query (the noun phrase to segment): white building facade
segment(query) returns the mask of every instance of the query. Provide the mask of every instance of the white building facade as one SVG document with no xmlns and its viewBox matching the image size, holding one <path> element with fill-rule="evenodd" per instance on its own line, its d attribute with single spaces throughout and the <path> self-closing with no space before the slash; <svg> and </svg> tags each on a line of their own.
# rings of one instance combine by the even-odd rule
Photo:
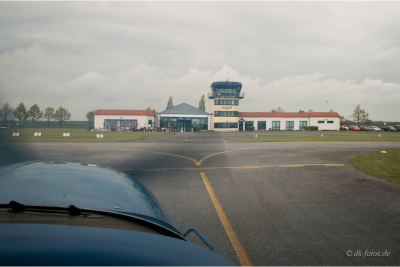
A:
<svg viewBox="0 0 400 267">
<path fill-rule="evenodd" d="M 107 128 L 110 129 L 122 128 L 131 129 L 149 128 L 156 127 L 156 113 L 152 111 L 148 110 L 111 110 L 99 109 L 94 112 L 94 128 L 97 129 Z"/>
<path fill-rule="evenodd" d="M 261 131 L 268 130 L 285 130 L 290 131 L 303 130 L 307 127 L 312 126 L 317 126 L 319 130 L 339 130 L 340 126 L 340 115 L 336 112 L 239 112 L 238 116 L 239 118 L 239 126 L 238 130 L 246 130 L 246 127 L 253 126 L 255 130 Z"/>
</svg>

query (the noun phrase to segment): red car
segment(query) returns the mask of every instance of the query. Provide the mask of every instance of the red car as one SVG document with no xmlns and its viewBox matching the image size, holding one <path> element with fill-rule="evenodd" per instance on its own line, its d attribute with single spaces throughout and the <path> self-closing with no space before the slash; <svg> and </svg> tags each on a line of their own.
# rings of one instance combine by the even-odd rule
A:
<svg viewBox="0 0 400 267">
<path fill-rule="evenodd" d="M 392 126 L 396 129 L 398 130 L 396 131 L 400 131 L 400 125 L 396 125 Z"/>
<path fill-rule="evenodd" d="M 367 126 L 361 125 L 363 126 L 358 127 L 360 128 L 360 131 L 370 131 L 369 127 Z"/>
<path fill-rule="evenodd" d="M 360 131 L 360 128 L 359 127 L 355 125 L 351 125 L 350 127 L 349 125 L 349 130 L 352 131 Z"/>
</svg>

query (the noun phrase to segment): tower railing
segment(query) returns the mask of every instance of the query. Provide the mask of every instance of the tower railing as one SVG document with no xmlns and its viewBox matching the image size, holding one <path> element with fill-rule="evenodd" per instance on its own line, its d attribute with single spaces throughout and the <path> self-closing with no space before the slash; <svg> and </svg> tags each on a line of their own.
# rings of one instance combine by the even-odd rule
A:
<svg viewBox="0 0 400 267">
<path fill-rule="evenodd" d="M 243 99 L 245 95 L 245 93 L 244 92 L 236 93 L 224 93 L 212 92 L 208 92 L 207 95 L 209 99 L 218 98 L 236 98 Z"/>
</svg>

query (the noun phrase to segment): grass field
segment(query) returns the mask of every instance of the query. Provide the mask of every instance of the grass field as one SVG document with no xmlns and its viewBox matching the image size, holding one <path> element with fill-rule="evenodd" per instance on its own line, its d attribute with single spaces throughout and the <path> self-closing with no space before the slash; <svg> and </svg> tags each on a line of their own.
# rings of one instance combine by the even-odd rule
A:
<svg viewBox="0 0 400 267">
<path fill-rule="evenodd" d="M 229 140 L 238 141 L 261 142 L 279 142 L 302 141 L 396 141 L 400 142 L 400 133 L 381 133 L 381 137 L 379 137 L 379 134 L 375 133 L 374 134 L 366 133 L 363 135 L 342 135 L 338 134 L 334 135 L 329 135 L 325 133 L 324 136 L 321 136 L 322 133 L 316 133 L 316 136 L 300 136 L 295 134 L 288 136 L 258 136 L 256 139 L 255 134 L 251 137 L 247 137 L 229 138 Z"/>
<path fill-rule="evenodd" d="M 13 129 L 0 129 L 0 140 L 6 142 L 98 142 L 121 141 L 127 141 L 141 139 L 147 137 L 156 135 L 175 134 L 174 132 L 170 133 L 166 132 L 106 132 L 88 131 L 87 129 L 65 128 L 17 128 Z M 43 136 L 37 137 L 33 136 L 35 132 L 41 132 Z M 103 134 L 104 138 L 96 138 L 96 134 Z M 70 133 L 70 137 L 63 137 L 63 133 Z M 11 136 L 14 133 L 20 133 L 20 136 L 16 137 Z"/>
<path fill-rule="evenodd" d="M 391 150 L 387 150 L 387 154 L 383 154 L 379 151 L 375 151 L 357 155 L 353 157 L 349 160 L 348 165 L 361 172 L 370 175 L 387 181 L 395 184 L 400 185 L 400 149 L 395 149 Z"/>
<path fill-rule="evenodd" d="M 77 123 L 69 122 L 63 122 L 62 128 L 84 129 L 88 129 L 90 127 L 89 124 L 86 123 L 86 124 L 75 122 Z M 54 121 L 49 123 L 48 125 L 46 121 L 40 121 L 35 123 L 35 128 L 60 128 L 60 126 L 59 124 L 54 122 Z M 33 128 L 31 122 L 23 122 L 20 127 L 17 123 L 17 125 L 10 127 L 13 128 L 17 129 L 28 128 Z M 3 125 L 0 125 L 0 127 L 4 127 L 4 123 Z"/>
</svg>

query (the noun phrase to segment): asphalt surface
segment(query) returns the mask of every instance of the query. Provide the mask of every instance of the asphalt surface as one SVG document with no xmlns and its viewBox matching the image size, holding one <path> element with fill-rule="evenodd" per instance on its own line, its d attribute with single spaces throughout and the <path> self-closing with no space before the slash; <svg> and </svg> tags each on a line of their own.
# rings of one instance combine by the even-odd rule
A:
<svg viewBox="0 0 400 267">
<path fill-rule="evenodd" d="M 346 162 L 354 155 L 360 153 L 400 147 L 400 142 L 238 142 L 226 140 L 231 134 L 207 134 L 177 133 L 176 135 L 158 136 L 132 142 L 96 143 L 25 143 L 1 144 L 1 152 L 8 162 L 32 160 L 81 162 L 106 166 L 125 171 L 138 179 L 152 191 L 170 215 L 177 227 L 182 232 L 190 227 L 197 227 L 214 245 L 214 251 L 237 264 L 243 263 L 243 257 L 233 243 L 239 242 L 252 265 L 400 265 L 400 187 L 361 173 L 347 166 Z M 209 191 L 206 187 L 204 177 L 208 180 L 226 217 L 222 220 Z M 203 246 L 202 242 L 191 233 L 188 240 Z M 234 241 L 226 228 L 227 221 L 234 233 Z M 276 133 L 284 136 L 289 133 Z"/>
</svg>

